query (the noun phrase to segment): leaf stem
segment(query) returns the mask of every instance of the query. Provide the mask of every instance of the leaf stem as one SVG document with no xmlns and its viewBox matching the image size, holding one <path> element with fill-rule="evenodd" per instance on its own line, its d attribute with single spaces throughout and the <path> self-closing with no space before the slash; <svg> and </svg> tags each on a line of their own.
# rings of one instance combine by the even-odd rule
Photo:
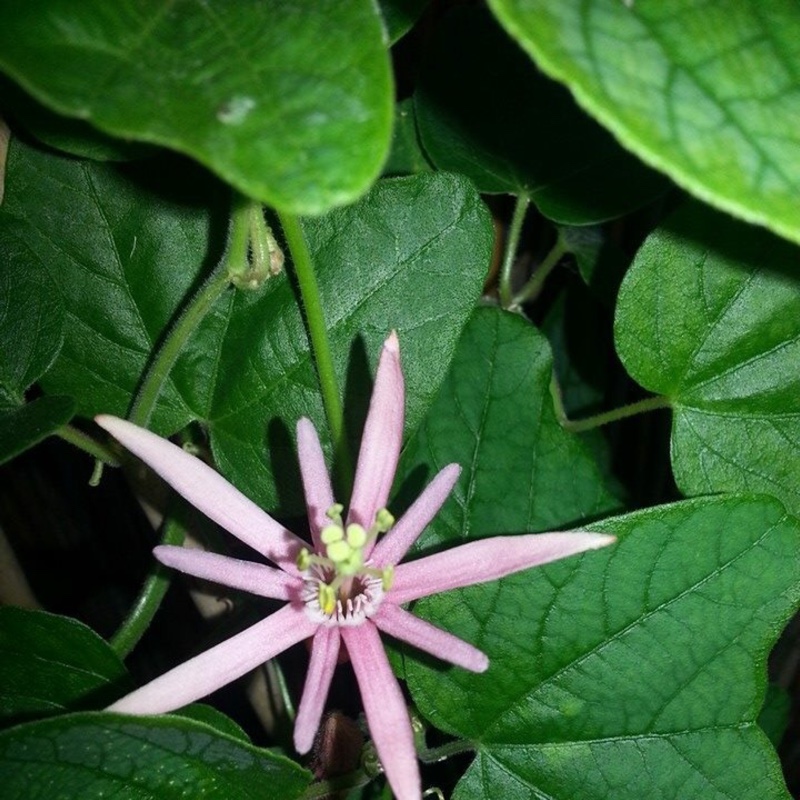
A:
<svg viewBox="0 0 800 800">
<path fill-rule="evenodd" d="M 514 298 L 512 306 L 520 306 L 537 298 L 547 278 L 562 258 L 569 250 L 560 231 L 557 240 L 544 259 L 535 270 L 531 277 Z"/>
<path fill-rule="evenodd" d="M 170 584 L 172 571 L 155 562 L 136 600 L 126 618 L 110 640 L 110 645 L 120 658 L 126 657 L 138 643 L 148 628 L 163 599 Z M 160 544 L 182 545 L 186 532 L 169 510 L 162 523 Z"/>
<path fill-rule="evenodd" d="M 513 213 L 506 240 L 505 248 L 499 283 L 499 295 L 502 308 L 508 308 L 513 304 L 512 271 L 516 257 L 524 221 L 530 201 L 528 193 L 520 192 L 516 198 Z"/>
<path fill-rule="evenodd" d="M 335 459 L 342 479 L 339 488 L 348 494 L 352 483 L 353 469 L 347 444 L 342 403 L 333 363 L 318 284 L 310 252 L 298 218 L 288 213 L 278 212 L 298 284 L 307 324 L 311 348 L 316 366 L 324 408 L 334 449 Z"/>
<path fill-rule="evenodd" d="M 474 743 L 468 740 L 458 739 L 433 748 L 417 748 L 417 754 L 419 759 L 423 762 L 429 764 L 442 761 L 464 752 L 472 752 L 476 749 Z"/>
<path fill-rule="evenodd" d="M 570 420 L 567 415 L 563 403 L 562 393 L 554 374 L 550 384 L 550 391 L 556 416 L 561 427 L 571 432 L 576 433 L 584 432 L 611 423 L 643 413 L 659 409 L 671 407 L 672 403 L 668 397 L 660 395 L 649 397 L 624 406 L 579 420 Z"/>
<path fill-rule="evenodd" d="M 237 197 L 233 205 L 230 235 L 227 249 L 219 264 L 189 300 L 172 326 L 148 367 L 128 415 L 129 420 L 143 427 L 147 427 L 159 396 L 174 365 L 187 342 L 216 301 L 230 284 L 231 274 L 242 271 L 242 266 L 247 260 L 251 202 Z"/>
<path fill-rule="evenodd" d="M 92 456 L 96 459 L 110 466 L 119 466 L 119 461 L 111 450 L 84 432 L 70 425 L 64 425 L 56 431 L 56 436 L 82 450 Z"/>
</svg>

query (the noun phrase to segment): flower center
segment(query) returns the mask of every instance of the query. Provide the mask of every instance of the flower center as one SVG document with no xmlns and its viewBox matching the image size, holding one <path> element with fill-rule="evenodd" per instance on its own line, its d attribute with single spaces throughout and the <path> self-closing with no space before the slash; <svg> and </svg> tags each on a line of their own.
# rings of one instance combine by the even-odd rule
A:
<svg viewBox="0 0 800 800">
<path fill-rule="evenodd" d="M 358 524 L 344 525 L 342 518 L 343 505 L 335 504 L 326 513 L 331 522 L 322 530 L 320 536 L 324 552 L 315 554 L 304 548 L 298 556 L 297 565 L 305 573 L 302 597 L 311 618 L 323 624 L 357 625 L 377 611 L 385 591 L 390 588 L 393 577 L 393 566 L 382 569 L 373 568 L 365 558 L 365 551 L 381 533 L 387 532 L 395 522 L 389 511 L 383 508 L 377 513 L 375 521 L 368 531 Z"/>
</svg>

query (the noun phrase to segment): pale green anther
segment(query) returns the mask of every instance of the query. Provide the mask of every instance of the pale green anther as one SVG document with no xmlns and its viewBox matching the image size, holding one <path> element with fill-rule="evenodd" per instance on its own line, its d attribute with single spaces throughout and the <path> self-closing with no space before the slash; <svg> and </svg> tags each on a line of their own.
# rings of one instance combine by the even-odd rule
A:
<svg viewBox="0 0 800 800">
<path fill-rule="evenodd" d="M 321 540 L 325 545 L 329 545 L 335 542 L 342 540 L 344 537 L 344 533 L 342 529 L 339 525 L 333 524 L 325 527 L 320 533 Z"/>
<path fill-rule="evenodd" d="M 318 598 L 321 610 L 326 614 L 332 614 L 336 606 L 336 592 L 332 587 L 323 583 L 319 584 Z"/>
<path fill-rule="evenodd" d="M 385 508 L 378 510 L 376 517 L 376 528 L 381 533 L 385 533 L 395 524 L 395 519 L 391 513 Z"/>
<path fill-rule="evenodd" d="M 343 505 L 338 503 L 334 503 L 326 512 L 326 516 L 330 519 L 337 521 L 339 520 L 344 509 Z"/>
<path fill-rule="evenodd" d="M 353 551 L 350 545 L 345 540 L 339 540 L 327 545 L 326 552 L 329 559 L 337 565 L 337 571 L 340 564 L 349 558 Z"/>
<path fill-rule="evenodd" d="M 298 568 L 302 571 L 304 571 L 308 569 L 311 563 L 311 554 L 307 548 L 302 548 L 298 555 L 296 563 Z"/>
<path fill-rule="evenodd" d="M 383 569 L 381 576 L 382 587 L 383 591 L 388 591 L 391 587 L 393 582 L 394 576 L 394 565 L 389 565 Z"/>
<path fill-rule="evenodd" d="M 346 538 L 348 543 L 355 549 L 360 549 L 367 543 L 367 533 L 361 525 L 353 523 L 347 526 Z"/>
</svg>

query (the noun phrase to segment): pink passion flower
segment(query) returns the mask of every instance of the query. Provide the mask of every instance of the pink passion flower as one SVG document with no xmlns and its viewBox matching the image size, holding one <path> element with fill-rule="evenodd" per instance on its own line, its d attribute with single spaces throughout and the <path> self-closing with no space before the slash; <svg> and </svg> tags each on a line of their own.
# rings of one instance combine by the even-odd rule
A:
<svg viewBox="0 0 800 800">
<path fill-rule="evenodd" d="M 265 513 L 206 464 L 163 438 L 118 418 L 100 415 L 96 421 L 193 505 L 278 567 L 175 546 L 157 546 L 153 552 L 160 562 L 182 572 L 265 597 L 287 601 L 281 610 L 173 669 L 113 704 L 109 710 L 142 715 L 170 712 L 217 690 L 302 640 L 312 638 L 310 664 L 295 723 L 294 742 L 299 754 L 311 750 L 343 642 L 356 675 L 371 736 L 391 787 L 398 800 L 420 800 L 421 784 L 410 720 L 403 694 L 383 650 L 380 631 L 445 661 L 478 673 L 488 669 L 488 657 L 470 644 L 404 610 L 402 605 L 432 594 L 487 581 L 611 543 L 614 537 L 586 532 L 550 533 L 502 536 L 472 542 L 403 564 L 399 563 L 447 499 L 461 471 L 455 463 L 442 469 L 396 523 L 386 507 L 400 453 L 404 419 L 404 386 L 397 335 L 393 332 L 383 345 L 361 445 L 348 515 L 335 501 L 320 442 L 311 421 L 302 418 L 297 425 L 298 450 L 312 541 L 311 546 Z"/>
</svg>

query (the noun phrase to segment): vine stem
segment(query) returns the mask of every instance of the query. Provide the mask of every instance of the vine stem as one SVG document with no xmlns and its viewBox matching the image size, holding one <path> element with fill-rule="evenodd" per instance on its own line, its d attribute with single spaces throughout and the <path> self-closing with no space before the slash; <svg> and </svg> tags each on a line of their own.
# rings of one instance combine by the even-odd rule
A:
<svg viewBox="0 0 800 800">
<path fill-rule="evenodd" d="M 502 308 L 508 308 L 513 304 L 512 273 L 513 267 L 519 245 L 523 224 L 530 201 L 530 196 L 523 192 L 517 195 L 506 241 L 499 283 L 499 295 Z"/>
<path fill-rule="evenodd" d="M 162 389 L 177 359 L 189 339 L 215 302 L 229 285 L 232 272 L 242 271 L 242 265 L 246 263 L 248 247 L 251 203 L 237 199 L 234 203 L 229 241 L 225 254 L 218 265 L 187 303 L 165 338 L 148 368 L 128 414 L 128 419 L 138 425 L 147 427 Z"/>
<path fill-rule="evenodd" d="M 513 306 L 520 306 L 535 299 L 541 291 L 545 281 L 564 255 L 569 251 L 560 232 L 557 240 L 544 259 L 524 286 L 513 299 Z"/>
<path fill-rule="evenodd" d="M 130 610 L 126 618 L 110 640 L 110 645 L 120 658 L 125 658 L 136 646 L 148 628 L 170 585 L 170 570 L 156 563 L 147 577 L 136 601 Z M 185 531 L 168 510 L 162 524 L 161 535 L 161 544 L 174 545 L 182 545 L 185 535 Z"/>
<path fill-rule="evenodd" d="M 306 319 L 310 342 L 317 370 L 324 407 L 334 449 L 335 458 L 341 478 L 340 487 L 347 495 L 352 484 L 353 469 L 347 444 L 342 403 L 333 363 L 318 284 L 310 252 L 298 218 L 285 212 L 277 212 L 283 230 L 298 284 Z"/>
<path fill-rule="evenodd" d="M 82 450 L 92 456 L 96 459 L 110 466 L 119 466 L 119 461 L 110 449 L 82 431 L 70 425 L 64 425 L 56 431 L 56 435 L 63 440 Z"/>
<path fill-rule="evenodd" d="M 562 428 L 574 433 L 580 433 L 600 427 L 604 425 L 654 410 L 671 407 L 672 403 L 668 397 L 660 395 L 651 397 L 602 413 L 578 420 L 569 420 L 564 407 L 561 391 L 554 374 L 550 384 L 550 391 L 556 416 Z"/>
</svg>

